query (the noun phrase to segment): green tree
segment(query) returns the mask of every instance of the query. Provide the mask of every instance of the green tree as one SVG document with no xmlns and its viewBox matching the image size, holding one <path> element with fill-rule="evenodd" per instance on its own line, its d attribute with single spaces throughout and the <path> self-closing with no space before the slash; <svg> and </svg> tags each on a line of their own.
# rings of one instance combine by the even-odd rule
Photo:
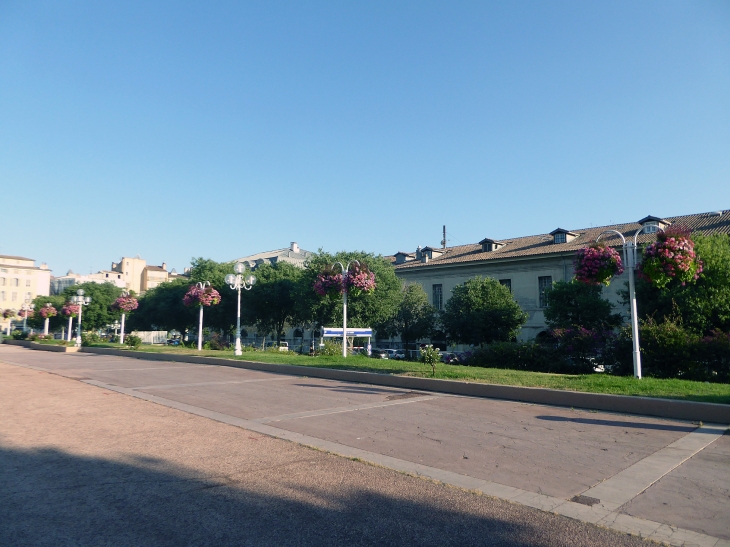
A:
<svg viewBox="0 0 730 547">
<path fill-rule="evenodd" d="M 54 295 L 52 296 L 38 296 L 32 301 L 35 307 L 33 317 L 28 319 L 28 326 L 35 329 L 43 329 L 45 325 L 45 320 L 38 311 L 49 302 L 57 311 L 57 315 L 49 319 L 49 332 L 54 332 L 67 325 L 67 317 L 63 315 L 61 311 L 66 299 L 61 295 Z"/>
<path fill-rule="evenodd" d="M 673 283 L 661 291 L 643 280 L 637 280 L 637 305 L 639 313 L 644 319 L 653 318 L 657 323 L 674 316 L 678 313 L 685 328 L 697 334 L 707 335 L 712 331 L 718 329 L 726 332 L 730 331 L 730 235 L 720 234 L 708 236 L 693 234 L 696 253 L 703 262 L 703 271 L 697 282 L 688 284 Z"/>
<path fill-rule="evenodd" d="M 620 326 L 622 322 L 621 315 L 612 313 L 613 305 L 602 297 L 602 286 L 590 285 L 573 280 L 569 282 L 561 281 L 556 282 L 546 294 L 547 298 L 547 306 L 544 312 L 546 323 L 552 328 L 560 328 L 583 327 L 587 329 L 610 329 Z"/>
<path fill-rule="evenodd" d="M 116 311 L 112 310 L 111 306 L 114 302 L 122 293 L 122 289 L 109 282 L 100 284 L 89 282 L 78 285 L 74 285 L 66 288 L 62 294 L 66 302 L 71 300 L 76 294 L 79 289 L 84 290 L 84 296 L 92 297 L 90 304 L 83 307 L 82 316 L 82 329 L 89 330 L 101 329 L 112 323 L 120 317 L 120 313 Z"/>
<path fill-rule="evenodd" d="M 399 335 L 406 348 L 411 343 L 430 336 L 435 324 L 437 310 L 430 303 L 427 295 L 420 284 L 403 284 L 396 312 L 391 318 L 384 323 L 375 326 L 378 333 L 390 337 Z"/>
<path fill-rule="evenodd" d="M 208 281 L 221 295 L 221 301 L 218 305 L 206 307 L 204 311 L 205 316 L 204 326 L 232 333 L 235 327 L 237 308 L 237 294 L 224 282 L 226 274 L 233 273 L 234 264 L 230 262 L 219 262 L 200 257 L 191 259 L 190 280 L 186 282 L 188 286 L 193 285 L 198 282 Z M 242 293 L 242 302 L 245 297 Z"/>
<path fill-rule="evenodd" d="M 497 341 L 507 341 L 515 338 L 528 316 L 518 305 L 509 289 L 493 278 L 477 276 L 454 288 L 451 297 L 446 303 L 440 317 L 444 330 L 449 341 L 463 344 L 480 345 Z"/>
<path fill-rule="evenodd" d="M 254 325 L 260 333 L 275 333 L 276 339 L 280 341 L 285 327 L 296 325 L 300 309 L 298 305 L 297 297 L 299 293 L 298 283 L 303 273 L 302 269 L 292 264 L 284 262 L 278 262 L 274 264 L 261 264 L 254 271 L 257 281 L 253 288 L 249 291 L 243 291 L 242 298 L 242 322 L 247 325 Z"/>
<path fill-rule="evenodd" d="M 348 326 L 357 327 L 372 327 L 385 323 L 395 315 L 400 299 L 401 282 L 396 276 L 392 264 L 381 256 L 363 252 L 341 252 L 334 254 L 326 253 L 320 250 L 309 262 L 300 279 L 299 288 L 299 313 L 300 321 L 312 327 L 342 325 L 342 297 L 338 295 L 329 295 L 322 298 L 314 292 L 313 285 L 323 267 L 339 262 L 346 266 L 351 260 L 357 260 L 366 264 L 376 277 L 376 289 L 369 294 L 348 295 Z"/>
<path fill-rule="evenodd" d="M 145 293 L 139 300 L 139 307 L 131 313 L 126 320 L 127 332 L 153 330 L 176 330 L 182 333 L 187 329 L 193 327 L 197 324 L 198 312 L 197 308 L 188 307 L 183 304 L 183 298 L 190 285 L 190 281 L 186 279 L 178 279 L 163 283 Z"/>
</svg>

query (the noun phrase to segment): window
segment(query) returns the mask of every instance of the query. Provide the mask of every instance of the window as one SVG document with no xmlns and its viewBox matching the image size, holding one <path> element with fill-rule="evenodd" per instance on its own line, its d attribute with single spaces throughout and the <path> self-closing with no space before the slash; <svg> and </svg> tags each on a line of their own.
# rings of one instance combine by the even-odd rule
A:
<svg viewBox="0 0 730 547">
<path fill-rule="evenodd" d="M 11 297 L 11 301 L 17 301 L 17 292 L 12 292 Z"/>
<path fill-rule="evenodd" d="M 554 243 L 557 244 L 562 243 L 566 243 L 566 234 L 564 233 L 556 233 L 554 236 Z"/>
<path fill-rule="evenodd" d="M 648 221 L 643 224 L 644 228 L 644 233 L 655 233 L 658 231 L 658 227 L 659 225 L 657 221 Z"/>
<path fill-rule="evenodd" d="M 31 281 L 32 280 L 28 279 L 26 281 L 26 287 L 30 287 L 31 285 Z"/>
<path fill-rule="evenodd" d="M 5 286 L 6 284 L 6 278 L 0 278 L 0 286 Z"/>
<path fill-rule="evenodd" d="M 18 287 L 19 285 L 19 280 L 18 278 L 14 278 L 12 281 L 12 286 Z"/>
<path fill-rule="evenodd" d="M 26 292 L 25 295 L 24 300 L 28 301 L 32 300 L 31 296 L 31 292 Z"/>
<path fill-rule="evenodd" d="M 434 284 L 432 287 L 432 296 L 433 294 L 432 303 L 437 310 L 441 310 L 443 305 L 443 297 L 442 284 Z"/>
<path fill-rule="evenodd" d="M 552 276 L 538 276 L 539 300 L 539 307 L 543 308 L 547 306 L 547 298 L 546 294 L 550 289 L 552 285 Z"/>
<path fill-rule="evenodd" d="M 3 301 L 3 303 L 6 299 L 6 295 L 5 291 L 1 291 L 0 294 L 0 301 Z"/>
<path fill-rule="evenodd" d="M 511 292 L 512 291 L 511 286 L 511 279 L 500 279 L 499 282 L 502 285 L 507 287 L 510 291 Z"/>
<path fill-rule="evenodd" d="M 109 276 L 108 272 L 106 275 L 105 273 L 105 277 L 108 278 Z"/>
</svg>

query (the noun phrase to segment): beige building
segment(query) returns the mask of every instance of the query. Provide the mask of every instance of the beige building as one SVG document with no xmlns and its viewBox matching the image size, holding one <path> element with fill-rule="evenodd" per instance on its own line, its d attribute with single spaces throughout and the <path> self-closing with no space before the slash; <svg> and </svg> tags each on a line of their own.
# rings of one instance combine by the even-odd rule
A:
<svg viewBox="0 0 730 547">
<path fill-rule="evenodd" d="M 50 284 L 51 272 L 46 264 L 42 264 L 36 268 L 34 259 L 16 256 L 0 255 L 0 310 L 11 309 L 18 311 L 25 302 L 29 302 L 38 296 L 48 296 L 50 292 Z M 5 328 L 8 322 L 0 317 L 0 324 Z"/>
<path fill-rule="evenodd" d="M 653 226 L 665 227 L 675 223 L 704 234 L 730 233 L 730 210 L 707 213 L 664 218 L 649 216 L 635 222 L 608 226 L 567 230 L 559 228 L 545 234 L 497 240 L 486 237 L 478 243 L 446 248 L 418 247 L 415 252 L 397 252 L 393 258 L 396 274 L 405 281 L 421 284 L 436 308 L 441 309 L 448 300 L 454 287 L 475 276 L 490 276 L 510 288 L 516 300 L 529 317 L 519 337 L 522 340 L 532 339 L 546 328 L 544 310 L 546 306 L 545 292 L 555 281 L 569 281 L 573 276 L 573 262 L 576 251 L 590 244 L 604 231 L 617 230 L 628 240 L 644 225 L 651 232 Z M 628 280 L 628 271 L 616 278 L 604 292 L 604 297 L 616 305 L 616 309 L 628 318 L 628 309 L 624 307 L 618 293 Z M 649 243 L 655 239 L 654 232 L 639 235 L 639 243 Z M 601 238 L 613 246 L 620 246 L 621 239 L 615 235 L 609 239 Z"/>
<path fill-rule="evenodd" d="M 307 261 L 313 256 L 312 252 L 300 249 L 296 242 L 292 242 L 288 248 L 278 249 L 270 251 L 258 253 L 233 260 L 232 262 L 244 262 L 249 268 L 253 269 L 260 264 L 268 263 L 269 264 L 274 264 L 278 262 L 287 262 L 303 268 Z"/>
</svg>

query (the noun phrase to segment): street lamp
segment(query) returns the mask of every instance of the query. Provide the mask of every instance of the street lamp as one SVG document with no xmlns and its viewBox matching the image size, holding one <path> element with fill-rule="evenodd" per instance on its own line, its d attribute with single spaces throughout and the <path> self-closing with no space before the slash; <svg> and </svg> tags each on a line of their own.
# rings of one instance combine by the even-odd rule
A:
<svg viewBox="0 0 730 547">
<path fill-rule="evenodd" d="M 82 339 L 81 334 L 82 316 L 82 312 L 83 306 L 90 304 L 92 300 L 89 296 L 84 297 L 84 289 L 78 289 L 76 295 L 71 298 L 72 303 L 79 305 L 79 312 L 77 324 L 77 328 L 76 347 L 81 347 Z"/>
<path fill-rule="evenodd" d="M 202 351 L 203 327 L 203 307 L 202 302 L 199 306 L 199 322 L 198 345 L 198 351 Z M 210 281 L 205 281 L 203 282 L 197 282 L 196 285 L 202 294 L 206 287 L 210 287 Z"/>
<path fill-rule="evenodd" d="M 607 230 L 603 232 L 596 238 L 596 244 L 604 234 L 616 234 L 621 238 L 622 242 L 623 257 L 627 267 L 629 276 L 629 292 L 632 338 L 634 376 L 640 380 L 642 376 L 640 346 L 637 306 L 635 290 L 635 270 L 638 266 L 638 258 L 637 254 L 638 242 L 638 237 L 644 230 L 649 229 L 653 232 L 659 230 L 663 231 L 662 227 L 646 225 L 637 230 L 633 238 L 627 241 L 623 234 L 615 230 Z"/>
<path fill-rule="evenodd" d="M 45 318 L 44 325 L 44 336 L 47 336 L 49 333 L 49 323 L 50 319 L 47 315 Z M 45 308 L 48 309 L 52 307 L 52 305 L 49 301 L 45 304 Z"/>
<path fill-rule="evenodd" d="M 360 266 L 359 261 L 355 260 L 349 262 L 345 268 L 341 262 L 336 262 L 333 266 L 339 265 L 341 269 L 344 283 L 343 286 L 343 337 L 342 352 L 343 358 L 347 358 L 347 338 L 346 334 L 347 324 L 347 306 L 348 290 L 346 280 L 347 273 L 352 265 Z"/>
<path fill-rule="evenodd" d="M 119 321 L 116 320 L 109 326 L 114 329 L 114 333 L 115 337 L 117 336 L 117 332 L 120 326 L 120 325 Z"/>
<path fill-rule="evenodd" d="M 241 340 L 240 314 L 241 312 L 241 289 L 250 290 L 256 282 L 256 277 L 250 274 L 245 277 L 243 275 L 246 270 L 246 265 L 241 262 L 237 262 L 234 267 L 235 274 L 230 274 L 226 275 L 225 280 L 232 290 L 237 290 L 237 295 L 238 299 L 237 306 L 237 313 L 236 334 L 234 354 L 236 356 L 242 355 Z"/>
<path fill-rule="evenodd" d="M 30 299 L 26 299 L 24 303 L 21 307 L 23 314 L 23 332 L 27 332 L 27 318 L 29 313 L 33 310 L 35 306 Z"/>
</svg>

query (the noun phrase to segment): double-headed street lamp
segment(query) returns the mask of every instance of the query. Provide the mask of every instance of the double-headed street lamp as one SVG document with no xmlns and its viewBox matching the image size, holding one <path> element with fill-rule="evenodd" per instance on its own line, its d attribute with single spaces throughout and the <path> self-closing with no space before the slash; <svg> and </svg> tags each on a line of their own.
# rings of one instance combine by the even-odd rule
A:
<svg viewBox="0 0 730 547">
<path fill-rule="evenodd" d="M 628 240 L 619 232 L 615 230 L 608 230 L 603 232 L 597 237 L 596 242 L 598 242 L 604 234 L 616 234 L 622 239 L 623 259 L 628 269 L 629 279 L 629 289 L 630 311 L 632 334 L 634 377 L 641 379 L 642 375 L 637 307 L 635 289 L 635 271 L 638 266 L 638 258 L 637 254 L 638 242 L 638 236 L 646 230 L 663 231 L 661 227 L 646 225 L 636 231 L 632 240 Z"/>
<path fill-rule="evenodd" d="M 77 324 L 77 328 L 76 347 L 81 347 L 82 341 L 81 331 L 82 319 L 82 312 L 83 306 L 90 304 L 92 300 L 89 296 L 84 296 L 84 289 L 78 289 L 76 295 L 71 298 L 71 302 L 79 306 L 78 319 Z"/>
<path fill-rule="evenodd" d="M 247 275 L 244 279 L 244 274 L 246 270 L 246 265 L 241 262 L 237 262 L 234 267 L 235 274 L 230 274 L 226 275 L 225 280 L 232 290 L 237 290 L 238 295 L 237 310 L 236 336 L 235 343 L 234 355 L 238 356 L 242 355 L 240 318 L 241 310 L 241 289 L 250 290 L 256 282 L 256 277 L 252 274 Z"/>
<path fill-rule="evenodd" d="M 26 332 L 27 328 L 27 318 L 29 314 L 34 310 L 35 306 L 30 299 L 26 299 L 24 303 L 21 307 L 23 314 L 23 332 Z"/>
<path fill-rule="evenodd" d="M 343 282 L 343 333 L 342 354 L 343 358 L 347 358 L 347 303 L 348 295 L 347 276 L 351 265 L 355 265 L 360 266 L 360 262 L 354 259 L 345 266 L 340 262 L 336 262 L 333 266 L 339 265 L 342 272 Z"/>
</svg>

